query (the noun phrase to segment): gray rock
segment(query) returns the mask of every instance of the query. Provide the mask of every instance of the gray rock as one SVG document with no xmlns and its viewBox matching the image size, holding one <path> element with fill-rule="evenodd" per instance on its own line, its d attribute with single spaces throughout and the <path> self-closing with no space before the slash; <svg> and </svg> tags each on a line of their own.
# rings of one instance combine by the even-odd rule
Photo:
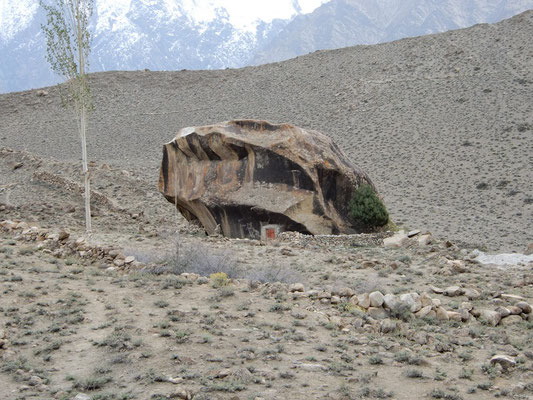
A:
<svg viewBox="0 0 533 400">
<path fill-rule="evenodd" d="M 362 294 L 357 296 L 358 304 L 360 306 L 365 309 L 370 307 L 370 298 L 368 293 L 364 293 Z"/>
<path fill-rule="evenodd" d="M 449 315 L 447 310 L 446 310 L 442 307 L 437 307 L 436 310 L 435 309 L 437 319 L 442 320 L 449 320 Z"/>
<path fill-rule="evenodd" d="M 388 318 L 387 318 L 380 322 L 380 332 L 385 333 L 389 333 L 394 332 L 397 328 L 397 322 L 392 320 Z"/>
<path fill-rule="evenodd" d="M 370 306 L 373 307 L 382 307 L 382 306 L 384 302 L 384 296 L 381 292 L 377 291 L 376 291 L 369 293 Z"/>
<path fill-rule="evenodd" d="M 430 288 L 430 290 L 437 294 L 442 294 L 444 293 L 444 289 L 431 285 Z"/>
<path fill-rule="evenodd" d="M 403 231 L 399 231 L 391 237 L 383 239 L 383 243 L 385 247 L 389 247 L 396 248 L 404 246 L 408 241 L 408 236 Z"/>
<path fill-rule="evenodd" d="M 478 290 L 471 288 L 467 288 L 466 290 L 465 288 L 464 295 L 470 300 L 476 300 L 480 298 L 481 296 L 480 292 Z"/>
<path fill-rule="evenodd" d="M 83 393 L 79 393 L 72 399 L 75 400 L 91 400 L 91 397 Z"/>
<path fill-rule="evenodd" d="M 457 286 L 450 286 L 445 289 L 444 292 L 445 295 L 450 297 L 454 297 L 462 295 L 464 292 L 464 291 L 461 287 Z"/>
<path fill-rule="evenodd" d="M 479 310 L 479 319 L 480 319 L 487 322 L 493 326 L 497 326 L 499 323 L 501 319 L 501 315 L 496 311 L 483 309 L 484 310 Z"/>
<path fill-rule="evenodd" d="M 372 318 L 382 320 L 380 319 L 385 319 L 389 317 L 389 315 L 387 311 L 381 307 L 369 307 L 367 311 L 367 315 Z"/>
<path fill-rule="evenodd" d="M 505 307 L 501 306 L 499 306 L 494 310 L 500 314 L 501 318 L 504 318 L 510 315 L 511 315 L 511 313 L 509 309 Z"/>
<path fill-rule="evenodd" d="M 289 286 L 289 291 L 292 292 L 304 292 L 304 285 L 301 283 L 294 283 Z"/>
<path fill-rule="evenodd" d="M 526 314 L 530 314 L 532 312 L 532 308 L 530 304 L 529 304 L 524 301 L 521 301 L 517 303 L 514 305 L 520 308 L 521 308 L 522 312 Z"/>
<path fill-rule="evenodd" d="M 508 326 L 523 322 L 523 320 L 521 316 L 517 315 L 511 315 L 507 317 L 501 319 L 500 324 L 500 325 L 504 326 Z"/>
<path fill-rule="evenodd" d="M 389 293 L 389 294 L 384 295 L 383 303 L 383 307 L 385 307 L 389 309 L 393 309 L 399 302 L 399 300 L 397 296 Z"/>
<path fill-rule="evenodd" d="M 432 310 L 432 306 L 430 305 L 422 308 L 422 309 L 415 313 L 415 316 L 419 318 L 423 318 L 428 316 Z"/>
</svg>

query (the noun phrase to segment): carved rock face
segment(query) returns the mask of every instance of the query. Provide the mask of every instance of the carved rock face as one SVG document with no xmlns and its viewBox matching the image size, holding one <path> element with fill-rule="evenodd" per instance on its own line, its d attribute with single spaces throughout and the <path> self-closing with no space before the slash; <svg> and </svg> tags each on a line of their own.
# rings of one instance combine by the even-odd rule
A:
<svg viewBox="0 0 533 400">
<path fill-rule="evenodd" d="M 367 175 L 351 163 L 331 139 L 316 131 L 308 131 L 288 124 L 274 125 L 265 121 L 251 120 L 236 120 L 209 126 L 183 128 L 172 142 L 163 145 L 163 158 L 160 171 L 159 190 L 190 221 L 200 222 L 208 234 L 213 234 L 219 225 L 223 235 L 230 237 L 259 238 L 262 225 L 279 224 L 286 230 L 315 234 L 354 233 L 348 213 L 348 204 L 355 187 L 363 183 L 372 184 Z"/>
</svg>

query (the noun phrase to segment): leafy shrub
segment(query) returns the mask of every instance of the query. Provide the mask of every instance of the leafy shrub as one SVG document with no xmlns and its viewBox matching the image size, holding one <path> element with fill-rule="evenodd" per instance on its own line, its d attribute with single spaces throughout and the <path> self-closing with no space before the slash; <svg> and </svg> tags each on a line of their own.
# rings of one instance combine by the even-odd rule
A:
<svg viewBox="0 0 533 400">
<path fill-rule="evenodd" d="M 230 283 L 230 279 L 229 279 L 227 274 L 223 272 L 219 272 L 215 273 L 212 273 L 210 276 L 211 283 L 214 288 L 219 288 L 227 285 Z"/>
<path fill-rule="evenodd" d="M 349 211 L 350 215 L 356 222 L 360 222 L 367 227 L 379 227 L 385 225 L 389 222 L 389 215 L 383 203 L 371 186 L 367 184 L 363 184 L 355 190 L 352 198 L 349 204 Z"/>
</svg>

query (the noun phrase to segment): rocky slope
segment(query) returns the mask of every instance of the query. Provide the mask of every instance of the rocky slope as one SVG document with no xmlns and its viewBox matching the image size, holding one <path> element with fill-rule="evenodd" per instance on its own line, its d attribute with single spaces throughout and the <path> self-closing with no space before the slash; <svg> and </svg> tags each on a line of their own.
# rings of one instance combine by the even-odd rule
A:
<svg viewBox="0 0 533 400">
<path fill-rule="evenodd" d="M 436 234 L 487 246 L 491 250 L 522 250 L 532 240 L 530 225 L 533 209 L 531 180 L 533 59 L 532 55 L 533 11 L 499 23 L 375 46 L 363 46 L 316 53 L 285 62 L 237 70 L 211 71 L 97 73 L 90 77 L 96 106 L 89 127 L 89 155 L 93 160 L 139 171 L 147 185 L 156 186 L 162 146 L 183 126 L 203 125 L 231 119 L 252 118 L 291 123 L 325 133 L 334 139 L 353 161 L 366 171 L 383 195 L 394 220 L 399 223 L 429 230 Z M 57 88 L 49 88 L 47 96 L 38 96 L 36 91 L 0 95 L 0 140 L 2 145 L 29 150 L 43 156 L 78 161 L 79 143 L 72 115 L 61 107 Z"/>
<path fill-rule="evenodd" d="M 533 0 L 478 0 L 466 2 L 450 0 L 436 2 L 427 0 L 378 0 L 370 2 L 363 0 L 319 0 L 313 2 L 278 0 L 277 7 L 266 6 L 262 3 L 251 7 L 246 3 L 240 7 L 217 0 L 190 2 L 179 0 L 127 0 L 114 2 L 97 1 L 91 27 L 94 36 L 93 49 L 90 61 L 92 71 L 151 69 L 155 70 L 214 69 L 243 66 L 281 60 L 318 50 L 373 43 L 466 27 L 480 22 L 495 22 L 533 7 Z M 0 68 L 0 93 L 50 85 L 60 80 L 51 73 L 45 59 L 45 41 L 39 29 L 45 18 L 37 0 L 22 0 L 15 2 L 0 2 L 0 54 L 4 55 Z M 326 4 L 314 10 L 321 2 Z"/>
</svg>

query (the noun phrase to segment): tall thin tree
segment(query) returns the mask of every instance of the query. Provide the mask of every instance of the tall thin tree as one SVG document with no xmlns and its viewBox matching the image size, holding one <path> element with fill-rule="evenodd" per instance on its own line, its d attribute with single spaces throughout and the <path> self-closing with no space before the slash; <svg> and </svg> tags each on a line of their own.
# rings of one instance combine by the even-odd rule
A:
<svg viewBox="0 0 533 400">
<path fill-rule="evenodd" d="M 46 38 L 47 48 L 46 58 L 54 72 L 66 79 L 67 92 L 62 92 L 62 101 L 64 105 L 71 106 L 75 112 L 81 141 L 82 155 L 82 172 L 84 176 L 85 196 L 85 210 L 86 230 L 89 234 L 92 229 L 91 222 L 90 199 L 90 178 L 87 160 L 87 147 L 86 143 L 88 114 L 92 107 L 92 102 L 87 78 L 88 58 L 91 48 L 91 34 L 89 30 L 89 20 L 93 12 L 94 0 L 40 0 L 40 4 L 47 13 L 47 22 L 41 28 Z"/>
</svg>

